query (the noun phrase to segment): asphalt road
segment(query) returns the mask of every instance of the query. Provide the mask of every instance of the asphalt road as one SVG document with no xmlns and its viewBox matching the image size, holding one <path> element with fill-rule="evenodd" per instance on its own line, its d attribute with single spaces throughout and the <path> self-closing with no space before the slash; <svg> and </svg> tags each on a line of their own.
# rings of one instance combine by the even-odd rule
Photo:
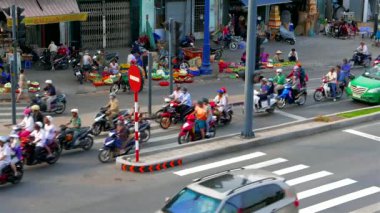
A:
<svg viewBox="0 0 380 213">
<path fill-rule="evenodd" d="M 226 155 L 192 163 L 179 168 L 151 174 L 138 174 L 121 172 L 112 164 L 100 164 L 96 159 L 96 149 L 89 152 L 76 151 L 65 153 L 56 165 L 50 166 L 44 165 L 27 167 L 25 178 L 18 186 L 7 185 L 0 188 L 2 194 L 0 212 L 29 212 L 33 213 L 78 212 L 125 212 L 142 213 L 153 212 L 163 206 L 165 197 L 171 196 L 189 183 L 195 178 L 204 176 L 228 169 L 240 167 L 260 168 L 283 175 L 295 188 L 299 196 L 302 211 L 344 213 L 360 209 L 360 213 L 369 208 L 371 212 L 380 211 L 380 189 L 380 159 L 378 155 L 380 148 L 379 132 L 375 130 L 380 127 L 379 121 L 363 125 L 316 135 L 311 138 L 303 138 L 266 145 Z M 248 156 L 245 160 L 232 163 L 232 159 L 239 156 Z M 261 157 L 248 157 L 255 153 L 261 153 Z M 228 161 L 225 166 L 219 165 L 222 160 Z M 194 167 L 201 167 L 201 172 L 195 172 Z M 217 162 L 213 167 L 208 164 Z M 360 136 L 358 132 L 368 135 Z"/>
</svg>

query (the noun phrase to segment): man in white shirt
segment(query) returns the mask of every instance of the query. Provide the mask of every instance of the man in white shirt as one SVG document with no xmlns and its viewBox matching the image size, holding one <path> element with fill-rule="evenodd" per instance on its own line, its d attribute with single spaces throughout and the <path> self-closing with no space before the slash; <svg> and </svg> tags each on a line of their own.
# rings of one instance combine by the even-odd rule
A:
<svg viewBox="0 0 380 213">
<path fill-rule="evenodd" d="M 171 95 L 171 99 L 172 98 L 177 101 L 178 99 L 179 101 L 179 97 L 180 97 L 182 93 L 181 88 L 178 84 L 175 89 Z"/>
<path fill-rule="evenodd" d="M 58 48 L 55 44 L 55 42 L 53 41 L 51 41 L 50 46 L 49 44 L 48 49 L 50 53 L 50 59 L 52 67 L 52 70 L 56 69 L 54 67 L 54 60 L 57 54 Z"/>
<path fill-rule="evenodd" d="M 90 72 L 93 64 L 93 61 L 90 55 L 89 54 L 89 53 L 86 49 L 85 53 L 82 58 L 81 63 L 84 74 L 85 79 L 83 80 L 87 81 L 88 80 L 89 72 L 89 70 Z"/>
<path fill-rule="evenodd" d="M 329 72 L 326 75 L 326 77 L 328 81 L 329 86 L 331 89 L 331 97 L 332 97 L 334 102 L 336 101 L 336 97 L 337 83 L 337 74 L 335 70 L 335 68 L 331 68 Z"/>
<path fill-rule="evenodd" d="M 128 55 L 127 62 L 129 64 L 133 64 L 137 62 L 137 60 L 135 56 L 135 52 L 134 51 L 130 51 L 132 52 Z"/>
<path fill-rule="evenodd" d="M 41 122 L 36 122 L 35 125 L 34 130 L 31 134 L 30 136 L 31 136 L 35 139 L 31 142 L 34 143 L 36 145 L 35 150 L 35 158 L 37 159 L 38 156 L 45 147 L 46 143 L 46 136 L 45 132 L 43 128 L 42 129 L 43 125 Z M 49 155 L 46 157 L 51 157 L 52 155 L 50 152 Z"/>
<path fill-rule="evenodd" d="M 4 136 L 1 136 L 0 139 L 0 171 L 6 167 L 6 166 L 10 165 L 11 161 L 11 149 L 8 144 L 8 142 L 7 144 L 8 138 Z"/>
<path fill-rule="evenodd" d="M 367 45 L 362 41 L 361 43 L 360 41 L 360 45 L 357 49 L 358 52 L 364 55 L 368 55 L 369 53 Z"/>
</svg>

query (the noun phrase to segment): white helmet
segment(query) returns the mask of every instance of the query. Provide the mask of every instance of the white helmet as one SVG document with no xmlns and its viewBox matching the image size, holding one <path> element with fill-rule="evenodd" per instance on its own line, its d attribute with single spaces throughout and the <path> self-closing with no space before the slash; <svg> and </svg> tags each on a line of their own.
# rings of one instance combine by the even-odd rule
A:
<svg viewBox="0 0 380 213">
<path fill-rule="evenodd" d="M 47 116 L 46 117 L 49 122 L 51 122 L 53 121 L 53 117 L 49 115 Z"/>
<path fill-rule="evenodd" d="M 38 122 L 34 123 L 41 128 L 43 127 L 43 125 L 39 120 Z"/>
<path fill-rule="evenodd" d="M 71 109 L 71 112 L 74 113 L 78 113 L 79 111 L 79 110 L 75 108 L 76 109 Z"/>
<path fill-rule="evenodd" d="M 283 69 L 279 68 L 280 69 L 276 69 L 276 73 L 282 73 L 283 71 Z"/>
<path fill-rule="evenodd" d="M 53 83 L 52 80 L 46 80 L 45 83 L 48 84 L 52 84 Z"/>
</svg>

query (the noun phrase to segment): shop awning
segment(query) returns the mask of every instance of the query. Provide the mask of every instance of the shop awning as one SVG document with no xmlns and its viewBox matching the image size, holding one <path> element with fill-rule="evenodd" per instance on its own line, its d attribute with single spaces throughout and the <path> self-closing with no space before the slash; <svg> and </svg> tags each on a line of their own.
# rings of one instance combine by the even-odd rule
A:
<svg viewBox="0 0 380 213">
<path fill-rule="evenodd" d="M 278 4 L 289 3 L 292 1 L 290 0 L 257 0 L 257 6 L 273 5 Z M 241 1 L 245 6 L 249 6 L 248 5 L 249 0 L 241 0 Z"/>
<path fill-rule="evenodd" d="M 23 13 L 25 17 L 25 25 L 37 25 L 57 23 L 61 22 L 78 21 L 86 21 L 88 17 L 88 13 L 81 13 L 76 0 L 16 0 L 0 0 L 0 8 L 6 8 L 10 7 L 14 4 L 17 6 L 25 9 Z M 7 16 L 7 23 L 9 27 L 12 23 L 11 17 Z"/>
</svg>

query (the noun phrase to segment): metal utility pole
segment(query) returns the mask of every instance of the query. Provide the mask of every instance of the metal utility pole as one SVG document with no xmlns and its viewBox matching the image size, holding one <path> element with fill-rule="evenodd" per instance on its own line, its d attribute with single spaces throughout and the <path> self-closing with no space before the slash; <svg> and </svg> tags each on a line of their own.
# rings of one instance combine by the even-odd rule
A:
<svg viewBox="0 0 380 213">
<path fill-rule="evenodd" d="M 168 66 L 170 79 L 169 90 L 169 94 L 172 94 L 173 92 L 173 88 L 174 80 L 172 66 L 172 38 L 173 22 L 173 18 L 169 18 L 168 29 L 169 27 L 169 37 L 168 35 L 169 43 L 168 60 Z"/>
<path fill-rule="evenodd" d="M 248 24 L 247 49 L 245 75 L 245 103 L 244 101 L 245 117 L 244 129 L 241 135 L 245 138 L 249 138 L 254 137 L 253 126 L 252 119 L 253 121 L 253 84 L 252 80 L 255 69 L 256 57 L 256 40 L 257 36 L 256 32 L 257 24 L 257 0 L 249 0 L 248 9 Z"/>
<path fill-rule="evenodd" d="M 211 74 L 212 72 L 210 61 L 210 31 L 209 27 L 210 17 L 210 0 L 205 0 L 204 19 L 204 39 L 203 46 L 202 61 L 202 65 L 200 69 L 201 74 Z"/>
<path fill-rule="evenodd" d="M 377 0 L 375 2 L 375 11 L 374 18 L 375 16 L 374 21 L 374 29 L 372 37 L 375 37 L 376 39 L 376 35 L 378 31 L 378 27 L 379 11 L 379 1 Z"/>
<path fill-rule="evenodd" d="M 105 7 L 105 0 L 103 0 L 102 3 L 102 22 L 103 32 L 102 36 L 103 40 L 103 49 L 107 48 L 106 47 L 106 16 L 105 12 L 106 14 Z"/>
<path fill-rule="evenodd" d="M 12 21 L 12 34 L 13 56 L 13 60 L 11 63 L 11 89 L 12 109 L 12 124 L 15 125 L 16 123 L 16 89 L 17 83 L 16 85 L 17 67 L 17 38 L 16 33 L 17 31 L 16 26 L 17 22 L 16 17 L 16 6 L 12 5 L 11 9 Z"/>
<path fill-rule="evenodd" d="M 148 72 L 148 113 L 151 118 L 152 115 L 152 68 L 153 62 L 152 53 L 148 53 L 148 68 L 146 69 Z"/>
</svg>

